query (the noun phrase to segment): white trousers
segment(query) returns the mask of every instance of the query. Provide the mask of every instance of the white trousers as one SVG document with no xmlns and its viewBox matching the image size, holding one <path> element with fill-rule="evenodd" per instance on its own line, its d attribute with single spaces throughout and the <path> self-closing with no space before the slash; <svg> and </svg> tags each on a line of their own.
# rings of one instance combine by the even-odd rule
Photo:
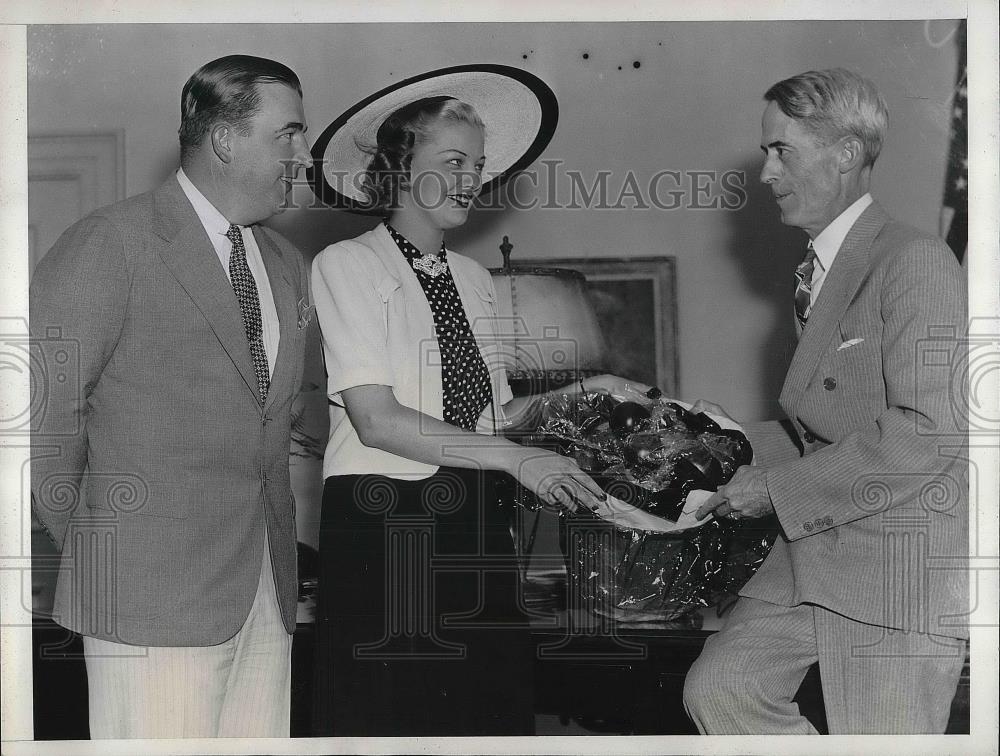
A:
<svg viewBox="0 0 1000 756">
<path fill-rule="evenodd" d="M 146 647 L 115 643 L 83 636 L 88 682 L 91 738 L 289 737 L 292 637 L 285 631 L 277 601 L 266 534 L 263 561 L 256 597 L 244 625 L 232 638 L 218 645 L 202 647 Z"/>
<path fill-rule="evenodd" d="M 861 623 L 815 605 L 784 607 L 741 596 L 722 630 L 707 639 L 703 652 L 689 670 L 684 689 L 684 705 L 702 735 L 813 734 L 817 732 L 792 701 L 810 665 L 818 661 L 828 727 L 831 734 L 939 734 L 945 731 L 966 653 L 965 641 L 920 633 L 897 631 Z"/>
</svg>

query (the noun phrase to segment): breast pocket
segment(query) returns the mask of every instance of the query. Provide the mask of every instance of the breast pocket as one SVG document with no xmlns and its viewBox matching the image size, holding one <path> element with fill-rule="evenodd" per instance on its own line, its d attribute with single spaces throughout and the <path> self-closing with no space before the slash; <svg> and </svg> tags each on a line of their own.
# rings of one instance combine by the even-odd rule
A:
<svg viewBox="0 0 1000 756">
<path fill-rule="evenodd" d="M 841 324 L 839 343 L 832 345 L 834 350 L 830 355 L 822 379 L 826 391 L 838 391 L 854 398 L 884 404 L 885 394 L 880 346 L 877 335 L 851 327 L 849 324 Z"/>
<path fill-rule="evenodd" d="M 401 287 L 400 281 L 394 277 L 390 276 L 385 276 L 376 286 L 376 290 L 381 301 L 381 307 L 384 332 L 388 333 L 389 321 L 390 313 L 394 298 Z"/>
<path fill-rule="evenodd" d="M 473 287 L 477 296 L 493 317 L 497 316 L 497 305 L 495 293 L 491 288 L 481 285 L 477 285 Z"/>
<path fill-rule="evenodd" d="M 495 334 L 495 328 L 498 315 L 498 306 L 495 294 L 491 288 L 476 283 L 473 287 L 475 298 L 476 312 L 466 312 L 473 333 L 479 338 L 493 338 Z"/>
</svg>

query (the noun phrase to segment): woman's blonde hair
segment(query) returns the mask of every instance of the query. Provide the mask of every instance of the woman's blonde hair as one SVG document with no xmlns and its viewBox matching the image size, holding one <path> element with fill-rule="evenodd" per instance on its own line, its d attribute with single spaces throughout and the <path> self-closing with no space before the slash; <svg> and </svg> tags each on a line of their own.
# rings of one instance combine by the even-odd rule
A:
<svg viewBox="0 0 1000 756">
<path fill-rule="evenodd" d="M 362 178 L 360 187 L 366 196 L 369 208 L 387 210 L 397 206 L 399 192 L 409 187 L 410 164 L 414 147 L 427 140 L 434 127 L 443 121 L 453 123 L 467 123 L 485 132 L 485 127 L 479 115 L 471 105 L 448 96 L 438 96 L 415 101 L 395 111 L 382 123 L 377 132 L 375 145 L 358 145 L 373 156 Z"/>
</svg>

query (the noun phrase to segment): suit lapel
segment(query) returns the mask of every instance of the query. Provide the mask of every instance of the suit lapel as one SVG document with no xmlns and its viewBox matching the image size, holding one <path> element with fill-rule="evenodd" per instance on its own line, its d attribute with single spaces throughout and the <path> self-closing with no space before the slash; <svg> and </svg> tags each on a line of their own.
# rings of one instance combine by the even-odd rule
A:
<svg viewBox="0 0 1000 756">
<path fill-rule="evenodd" d="M 877 203 L 873 202 L 861 215 L 848 233 L 823 284 L 819 297 L 801 336 L 786 377 L 779 402 L 791 418 L 795 416 L 797 406 L 822 357 L 827 351 L 838 325 L 869 269 L 869 253 L 873 240 L 889 218 Z"/>
<path fill-rule="evenodd" d="M 202 224 L 176 180 L 173 176 L 154 194 L 153 231 L 166 242 L 159 250 L 159 256 L 201 312 L 243 379 L 247 389 L 259 400 L 256 378 L 244 328 L 240 308 L 231 285 Z"/>
<path fill-rule="evenodd" d="M 291 281 L 288 267 L 280 249 L 261 228 L 254 226 L 253 232 L 266 269 L 279 322 L 279 345 L 273 373 L 265 407 L 269 407 L 276 396 L 280 396 L 287 392 L 283 384 L 292 380 L 295 364 L 289 352 L 293 347 L 294 339 L 298 326 L 298 289 Z"/>
</svg>

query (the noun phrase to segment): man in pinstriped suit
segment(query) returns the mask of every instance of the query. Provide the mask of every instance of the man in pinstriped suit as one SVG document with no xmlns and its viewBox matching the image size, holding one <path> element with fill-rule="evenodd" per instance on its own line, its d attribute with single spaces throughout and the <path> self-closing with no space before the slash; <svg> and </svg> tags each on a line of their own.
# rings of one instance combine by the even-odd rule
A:
<svg viewBox="0 0 1000 756">
<path fill-rule="evenodd" d="M 753 518 L 776 512 L 782 533 L 760 570 L 746 585 L 723 629 L 710 639 L 687 677 L 684 696 L 689 715 L 704 734 L 801 734 L 817 732 L 792 701 L 809 666 L 818 660 L 830 733 L 943 733 L 964 660 L 968 598 L 962 559 L 968 552 L 968 470 L 964 455 L 966 423 L 954 410 L 952 376 L 963 376 L 966 293 L 964 277 L 953 254 L 941 241 L 891 220 L 867 191 L 886 130 L 888 114 L 882 97 L 868 80 L 843 69 L 807 72 L 770 87 L 762 124 L 765 161 L 760 180 L 771 187 L 785 224 L 804 229 L 811 241 L 796 293 L 800 338 L 779 400 L 789 419 L 745 425 L 755 451 L 755 467 L 744 467 L 701 508 L 699 517 Z"/>
<path fill-rule="evenodd" d="M 78 355 L 72 396 L 56 396 L 32 420 L 32 498 L 35 512 L 62 552 L 53 619 L 84 636 L 92 738 L 287 736 L 289 732 L 290 653 L 297 601 L 295 520 L 288 465 L 291 404 L 301 381 L 305 335 L 302 306 L 308 296 L 307 269 L 297 249 L 258 223 L 283 210 L 293 177 L 310 162 L 299 79 L 286 65 L 260 58 L 235 54 L 205 64 L 188 80 L 181 97 L 181 168 L 159 188 L 92 213 L 67 230 L 36 268 L 30 291 L 30 332 L 42 343 L 52 331 Z"/>
</svg>

